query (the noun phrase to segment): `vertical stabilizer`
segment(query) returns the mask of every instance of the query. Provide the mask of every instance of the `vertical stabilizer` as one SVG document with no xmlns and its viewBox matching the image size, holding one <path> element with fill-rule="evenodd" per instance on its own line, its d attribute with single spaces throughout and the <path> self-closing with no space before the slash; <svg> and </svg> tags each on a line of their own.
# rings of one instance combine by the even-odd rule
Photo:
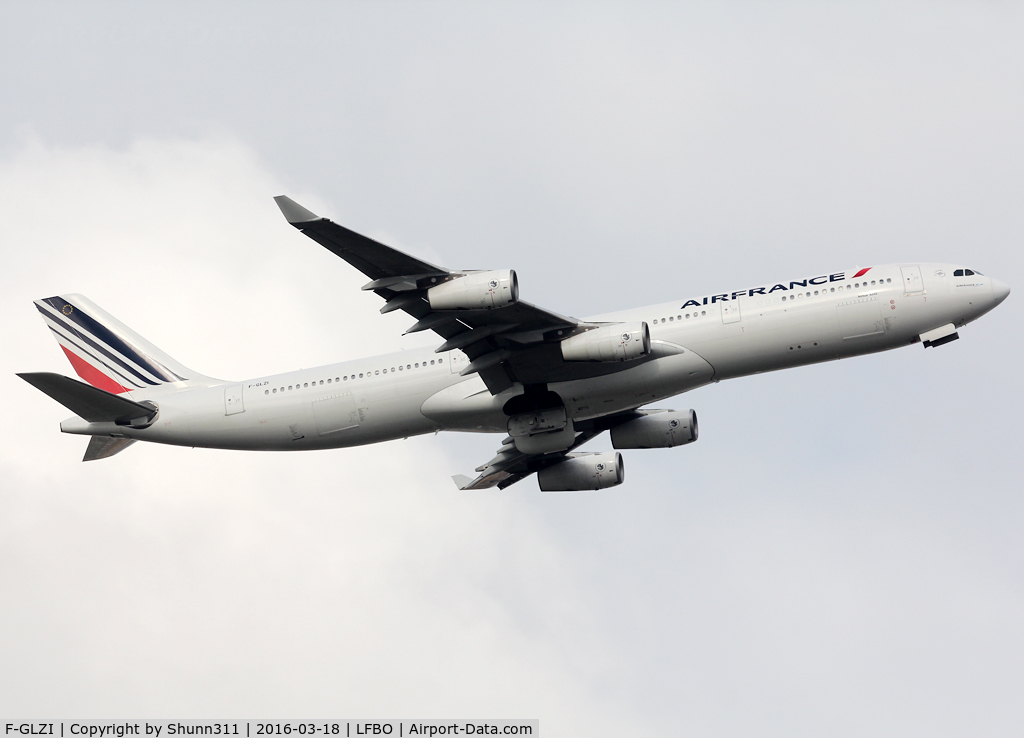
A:
<svg viewBox="0 0 1024 738">
<path fill-rule="evenodd" d="M 79 376 L 94 387 L 116 394 L 171 384 L 181 386 L 213 384 L 217 381 L 188 369 L 83 296 L 75 293 L 36 300 L 35 305 Z"/>
</svg>

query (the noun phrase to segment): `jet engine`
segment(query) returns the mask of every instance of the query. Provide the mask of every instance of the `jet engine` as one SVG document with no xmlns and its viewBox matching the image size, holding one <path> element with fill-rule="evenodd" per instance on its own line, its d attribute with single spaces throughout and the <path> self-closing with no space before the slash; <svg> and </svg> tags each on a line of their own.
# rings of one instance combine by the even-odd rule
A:
<svg viewBox="0 0 1024 738">
<path fill-rule="evenodd" d="M 564 361 L 628 361 L 648 355 L 651 350 L 650 330 L 646 322 L 619 323 L 603 326 L 569 337 L 561 342 L 561 350 Z"/>
<path fill-rule="evenodd" d="M 577 491 L 603 489 L 621 484 L 624 480 L 624 466 L 621 454 L 616 452 L 576 453 L 567 454 L 564 460 L 538 472 L 538 481 L 541 491 Z"/>
<path fill-rule="evenodd" d="M 653 410 L 639 411 L 642 415 L 612 428 L 610 433 L 613 447 L 619 449 L 669 448 L 690 443 L 697 440 L 698 434 L 697 418 L 694 409 L 680 411 L 674 410 Z"/>
<path fill-rule="evenodd" d="M 514 270 L 500 270 L 496 271 L 472 272 L 427 289 L 427 297 L 431 308 L 437 310 L 474 309 L 489 309 L 503 307 L 517 302 L 519 298 L 518 280 Z"/>
</svg>

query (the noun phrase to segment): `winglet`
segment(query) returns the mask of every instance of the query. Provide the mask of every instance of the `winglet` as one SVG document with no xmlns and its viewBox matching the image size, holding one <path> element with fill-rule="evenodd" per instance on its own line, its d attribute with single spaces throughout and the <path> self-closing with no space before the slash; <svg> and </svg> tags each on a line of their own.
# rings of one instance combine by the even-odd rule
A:
<svg viewBox="0 0 1024 738">
<path fill-rule="evenodd" d="M 460 490 L 464 490 L 471 484 L 473 480 L 464 475 L 458 474 L 452 476 L 453 481 L 454 481 Z"/>
<path fill-rule="evenodd" d="M 294 224 L 312 221 L 321 220 L 320 216 L 313 213 L 286 196 L 282 195 L 273 198 L 289 223 Z"/>
</svg>

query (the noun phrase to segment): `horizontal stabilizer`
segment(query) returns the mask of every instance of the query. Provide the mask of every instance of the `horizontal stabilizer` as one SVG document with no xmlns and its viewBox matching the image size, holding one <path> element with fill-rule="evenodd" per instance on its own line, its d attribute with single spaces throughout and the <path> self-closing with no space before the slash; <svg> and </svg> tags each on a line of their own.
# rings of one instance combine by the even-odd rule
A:
<svg viewBox="0 0 1024 738">
<path fill-rule="evenodd" d="M 110 457 L 122 451 L 135 442 L 135 439 L 123 438 L 116 438 L 108 436 L 91 436 L 83 461 L 88 461 L 101 459 Z"/>
<path fill-rule="evenodd" d="M 74 413 L 89 422 L 107 422 L 128 423 L 132 420 L 154 416 L 154 407 L 147 406 L 58 374 L 45 372 L 39 373 L 19 373 L 20 377 L 62 404 Z"/>
</svg>

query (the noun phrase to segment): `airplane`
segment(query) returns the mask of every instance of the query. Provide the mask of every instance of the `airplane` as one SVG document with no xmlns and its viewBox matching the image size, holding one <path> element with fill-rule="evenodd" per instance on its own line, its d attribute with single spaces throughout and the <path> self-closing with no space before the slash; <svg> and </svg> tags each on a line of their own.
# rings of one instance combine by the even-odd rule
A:
<svg viewBox="0 0 1024 738">
<path fill-rule="evenodd" d="M 496 456 L 477 468 L 478 477 L 453 476 L 460 490 L 503 489 L 535 473 L 542 491 L 573 491 L 609 488 L 625 481 L 621 449 L 673 448 L 698 440 L 696 411 L 653 408 L 649 405 L 721 380 L 883 351 L 917 343 L 928 349 L 959 339 L 959 329 L 998 306 L 1011 292 L 1006 284 L 958 264 L 906 263 L 845 269 L 581 319 L 563 316 L 521 300 L 515 270 L 451 271 L 403 253 L 314 214 L 284 195 L 274 198 L 288 223 L 362 272 L 371 280 L 363 288 L 385 299 L 381 314 L 401 309 L 415 320 L 406 333 L 431 330 L 444 340 L 437 348 L 401 352 L 241 381 L 216 380 L 185 367 L 80 294 L 65 294 L 35 301 L 36 307 L 82 381 L 49 372 L 18 374 L 76 414 L 60 424 L 61 432 L 90 436 L 84 461 L 111 457 L 138 441 L 207 448 L 287 451 L 351 447 L 442 431 L 505 433 Z M 608 430 L 614 452 L 580 452 L 575 449 Z"/>
</svg>

